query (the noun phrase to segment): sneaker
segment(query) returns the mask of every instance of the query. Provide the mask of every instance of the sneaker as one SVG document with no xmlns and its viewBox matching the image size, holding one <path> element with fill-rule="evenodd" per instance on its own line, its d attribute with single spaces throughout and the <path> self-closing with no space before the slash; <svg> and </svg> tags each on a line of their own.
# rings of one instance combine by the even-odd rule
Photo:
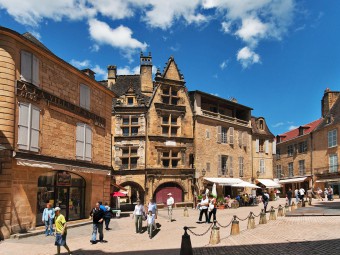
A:
<svg viewBox="0 0 340 255">
<path fill-rule="evenodd" d="M 100 240 L 100 243 L 107 243 L 109 241 L 104 240 Z"/>
<path fill-rule="evenodd" d="M 96 244 L 98 242 L 96 241 L 91 240 L 89 241 L 93 244 Z"/>
</svg>

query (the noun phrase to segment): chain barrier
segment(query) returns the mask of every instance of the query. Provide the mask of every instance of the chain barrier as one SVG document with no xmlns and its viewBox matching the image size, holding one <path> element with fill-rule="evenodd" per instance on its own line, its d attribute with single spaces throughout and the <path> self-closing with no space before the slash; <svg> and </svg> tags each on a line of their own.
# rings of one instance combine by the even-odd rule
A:
<svg viewBox="0 0 340 255">
<path fill-rule="evenodd" d="M 209 228 L 208 228 L 206 232 L 205 230 L 205 232 L 201 234 L 197 234 L 193 232 L 190 228 L 187 229 L 189 232 L 195 236 L 202 236 L 206 234 L 207 234 L 214 224 L 211 224 Z"/>
<path fill-rule="evenodd" d="M 277 206 L 279 207 L 274 207 L 272 208 L 276 210 L 279 209 L 281 205 Z"/>
<path fill-rule="evenodd" d="M 220 228 L 225 228 L 229 227 L 232 223 L 233 219 L 232 219 L 229 224 L 225 225 L 227 226 L 223 226 L 218 222 L 216 222 L 218 226 L 222 227 Z"/>
<path fill-rule="evenodd" d="M 260 216 L 261 214 L 261 213 L 257 215 L 255 215 L 252 211 L 253 216 L 256 218 Z"/>
<path fill-rule="evenodd" d="M 244 221 L 248 219 L 249 218 L 249 214 L 245 219 L 242 219 L 237 216 L 234 217 L 241 221 Z"/>
</svg>

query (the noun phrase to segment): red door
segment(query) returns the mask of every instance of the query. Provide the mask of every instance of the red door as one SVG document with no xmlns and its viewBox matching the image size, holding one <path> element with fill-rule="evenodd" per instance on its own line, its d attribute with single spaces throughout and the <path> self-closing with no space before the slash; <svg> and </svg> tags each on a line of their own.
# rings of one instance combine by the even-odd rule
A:
<svg viewBox="0 0 340 255">
<path fill-rule="evenodd" d="M 168 198 L 167 194 L 170 193 L 172 193 L 172 197 L 174 198 L 174 202 L 176 203 L 179 202 L 183 202 L 182 195 L 182 190 L 178 187 L 164 187 L 157 191 L 156 196 L 156 203 L 162 203 L 166 204 L 167 198 Z"/>
</svg>

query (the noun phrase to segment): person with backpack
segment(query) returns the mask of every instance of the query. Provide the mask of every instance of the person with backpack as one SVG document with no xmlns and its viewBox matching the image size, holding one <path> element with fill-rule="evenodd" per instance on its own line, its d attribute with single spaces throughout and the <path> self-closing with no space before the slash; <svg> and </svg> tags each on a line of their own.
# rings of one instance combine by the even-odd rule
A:
<svg viewBox="0 0 340 255">
<path fill-rule="evenodd" d="M 107 202 L 106 204 L 105 202 L 105 210 L 104 214 L 105 228 L 106 230 L 110 230 L 109 226 L 112 215 L 112 212 L 110 207 Z"/>
<path fill-rule="evenodd" d="M 269 195 L 265 189 L 262 195 L 262 199 L 264 206 L 264 211 L 267 212 L 267 208 L 269 200 Z"/>
</svg>

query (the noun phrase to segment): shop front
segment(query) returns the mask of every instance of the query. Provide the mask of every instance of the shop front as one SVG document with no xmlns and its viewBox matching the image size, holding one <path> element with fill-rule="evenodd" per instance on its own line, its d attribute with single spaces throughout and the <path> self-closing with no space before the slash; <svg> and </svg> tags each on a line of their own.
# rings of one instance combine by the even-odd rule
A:
<svg viewBox="0 0 340 255">
<path fill-rule="evenodd" d="M 86 181 L 80 176 L 76 174 L 65 171 L 50 171 L 38 177 L 37 202 L 37 211 L 36 218 L 37 226 L 43 225 L 42 220 L 42 214 L 47 203 L 50 203 L 53 208 L 57 206 L 61 208 L 61 212 L 65 217 L 67 221 L 77 220 L 83 218 L 84 218 L 85 192 Z"/>
</svg>

